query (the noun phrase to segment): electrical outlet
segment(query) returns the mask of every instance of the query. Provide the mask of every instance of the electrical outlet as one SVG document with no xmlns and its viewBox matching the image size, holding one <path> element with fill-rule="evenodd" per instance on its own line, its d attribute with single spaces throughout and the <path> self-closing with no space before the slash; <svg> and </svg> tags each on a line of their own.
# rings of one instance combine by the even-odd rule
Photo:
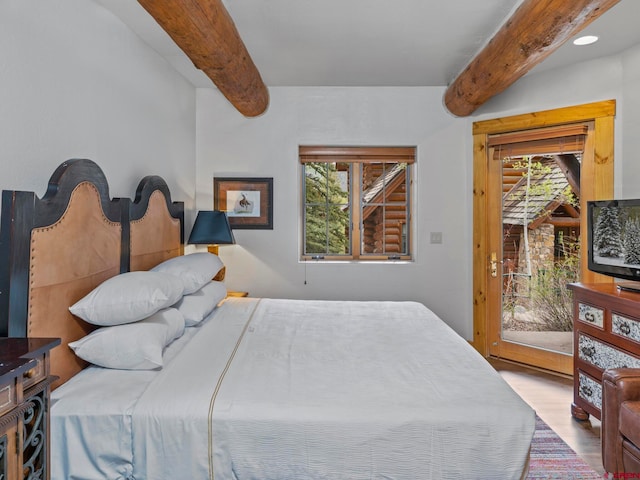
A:
<svg viewBox="0 0 640 480">
<path fill-rule="evenodd" d="M 442 232 L 431 232 L 430 235 L 430 243 L 433 244 L 442 244 Z"/>
</svg>

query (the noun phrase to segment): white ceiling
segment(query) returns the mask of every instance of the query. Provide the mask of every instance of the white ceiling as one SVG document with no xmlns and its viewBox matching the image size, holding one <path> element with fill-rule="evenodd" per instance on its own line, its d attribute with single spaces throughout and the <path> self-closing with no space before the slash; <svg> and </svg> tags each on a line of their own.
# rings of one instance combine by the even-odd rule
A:
<svg viewBox="0 0 640 480">
<path fill-rule="evenodd" d="M 447 86 L 494 34 L 522 0 L 230 0 L 223 0 L 251 56 L 267 86 Z M 623 0 L 580 33 L 600 36 L 598 43 L 590 46 L 577 47 L 568 42 L 531 71 L 536 72 L 620 52 L 640 43 L 640 0 Z M 117 16 L 197 87 L 215 87 L 210 79 L 197 69 L 148 13 L 134 0 L 96 0 Z"/>
</svg>

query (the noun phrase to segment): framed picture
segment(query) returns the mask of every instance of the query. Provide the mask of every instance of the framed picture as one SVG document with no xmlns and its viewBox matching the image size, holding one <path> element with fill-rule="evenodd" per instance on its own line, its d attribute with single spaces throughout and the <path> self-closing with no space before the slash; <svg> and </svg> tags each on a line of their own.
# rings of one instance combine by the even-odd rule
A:
<svg viewBox="0 0 640 480">
<path fill-rule="evenodd" d="M 232 229 L 273 229 L 273 178 L 252 178 L 220 177 L 214 179 L 214 209 L 226 212 Z"/>
</svg>

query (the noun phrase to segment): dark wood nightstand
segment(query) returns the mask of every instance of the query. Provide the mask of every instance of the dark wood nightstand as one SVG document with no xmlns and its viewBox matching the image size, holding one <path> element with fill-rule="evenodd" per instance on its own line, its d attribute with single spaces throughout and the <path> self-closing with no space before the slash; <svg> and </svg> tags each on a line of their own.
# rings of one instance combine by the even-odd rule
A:
<svg viewBox="0 0 640 480">
<path fill-rule="evenodd" d="M 0 479 L 15 480 L 27 478 L 49 479 L 49 402 L 50 384 L 58 378 L 49 374 L 49 351 L 60 343 L 60 339 L 46 338 L 2 338 L 0 340 Z"/>
</svg>

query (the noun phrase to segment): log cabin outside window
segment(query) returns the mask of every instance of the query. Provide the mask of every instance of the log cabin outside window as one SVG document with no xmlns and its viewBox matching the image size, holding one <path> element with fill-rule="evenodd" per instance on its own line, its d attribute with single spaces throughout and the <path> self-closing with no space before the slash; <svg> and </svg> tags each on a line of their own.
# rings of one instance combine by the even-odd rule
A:
<svg viewBox="0 0 640 480">
<path fill-rule="evenodd" d="M 302 207 L 303 227 L 301 251 L 303 260 L 407 260 L 412 259 L 411 230 L 411 192 L 413 164 L 415 160 L 415 147 L 335 147 L 301 146 L 299 150 L 302 173 L 303 203 Z"/>
</svg>

